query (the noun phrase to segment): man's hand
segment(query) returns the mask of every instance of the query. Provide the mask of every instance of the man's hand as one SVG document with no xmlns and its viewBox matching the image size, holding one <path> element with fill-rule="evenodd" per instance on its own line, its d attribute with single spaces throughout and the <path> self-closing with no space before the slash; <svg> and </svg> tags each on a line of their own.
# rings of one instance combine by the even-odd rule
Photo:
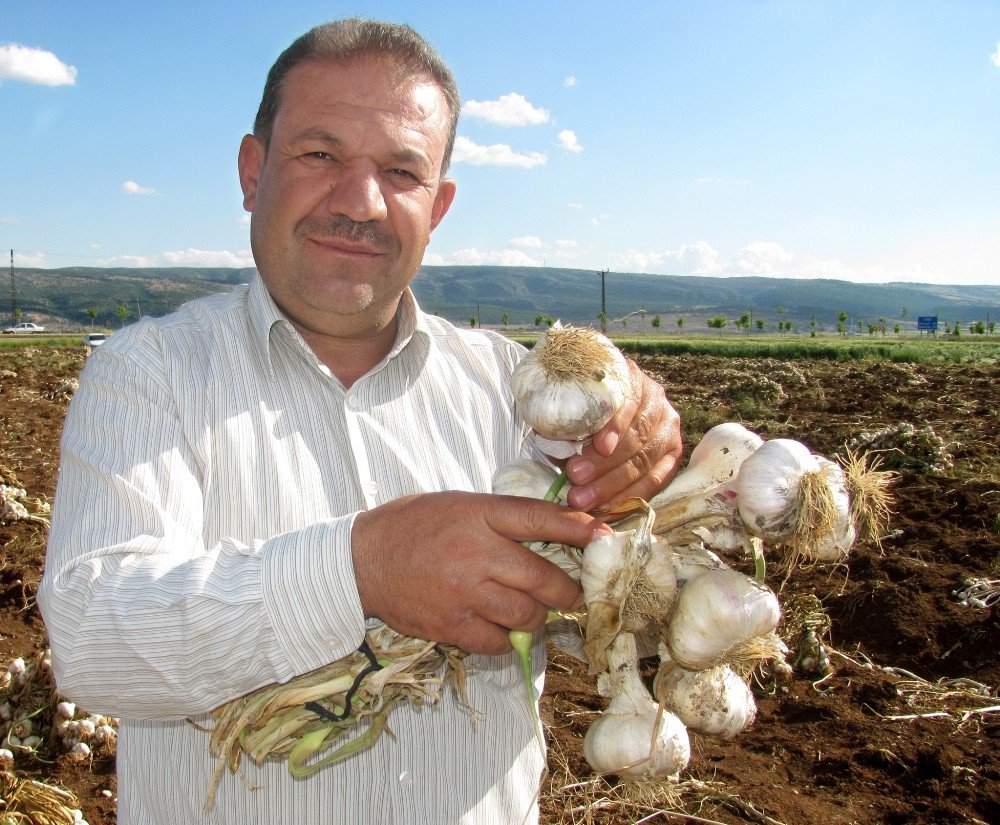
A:
<svg viewBox="0 0 1000 825">
<path fill-rule="evenodd" d="M 632 389 L 630 398 L 607 424 L 596 433 L 580 455 L 570 458 L 566 464 L 566 472 L 573 486 L 568 496 L 572 507 L 586 511 L 614 500 L 634 496 L 648 500 L 665 486 L 678 470 L 682 449 L 679 416 L 667 399 L 663 387 L 643 372 L 629 359 Z"/>
<path fill-rule="evenodd" d="M 583 600 L 579 586 L 558 567 L 522 546 L 519 542 L 545 540 L 581 547 L 610 529 L 592 517 L 557 504 L 534 499 L 446 491 L 405 497 L 357 515 L 353 526 L 352 547 L 355 575 L 365 615 L 381 619 L 395 630 L 414 637 L 454 644 L 469 652 L 495 655 L 509 651 L 508 630 L 535 630 L 544 624 L 549 609 L 574 610 Z"/>
</svg>

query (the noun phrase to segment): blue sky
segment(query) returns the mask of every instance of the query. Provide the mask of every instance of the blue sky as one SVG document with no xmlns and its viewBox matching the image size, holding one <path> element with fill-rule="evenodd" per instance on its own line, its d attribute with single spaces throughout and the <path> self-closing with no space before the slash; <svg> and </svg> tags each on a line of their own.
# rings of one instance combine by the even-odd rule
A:
<svg viewBox="0 0 1000 825">
<path fill-rule="evenodd" d="M 311 25 L 339 16 L 364 15 L 410 23 L 432 41 L 455 71 L 465 101 L 451 176 L 459 183 L 457 200 L 429 246 L 426 263 L 540 265 L 672 274 L 830 277 L 853 281 L 1000 284 L 1000 0 L 826 2 L 761 0 L 658 2 L 368 2 L 63 2 L 0 0 L 0 249 L 4 266 L 12 247 L 16 266 L 253 265 L 236 172 L 236 147 L 253 120 L 266 71 L 281 49 Z"/>
</svg>

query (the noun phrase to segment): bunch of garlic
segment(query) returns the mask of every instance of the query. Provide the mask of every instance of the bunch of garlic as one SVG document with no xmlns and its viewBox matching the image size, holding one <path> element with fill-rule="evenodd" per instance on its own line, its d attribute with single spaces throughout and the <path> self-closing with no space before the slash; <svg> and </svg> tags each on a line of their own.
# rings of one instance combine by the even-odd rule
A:
<svg viewBox="0 0 1000 825">
<path fill-rule="evenodd" d="M 14 756 L 21 755 L 49 759 L 61 753 L 72 753 L 76 758 L 89 759 L 92 755 L 111 756 L 116 751 L 118 722 L 117 718 L 88 713 L 58 695 L 51 669 L 51 652 L 47 649 L 27 662 L 23 657 L 16 657 L 0 675 L 0 749 L 6 749 Z"/>
</svg>

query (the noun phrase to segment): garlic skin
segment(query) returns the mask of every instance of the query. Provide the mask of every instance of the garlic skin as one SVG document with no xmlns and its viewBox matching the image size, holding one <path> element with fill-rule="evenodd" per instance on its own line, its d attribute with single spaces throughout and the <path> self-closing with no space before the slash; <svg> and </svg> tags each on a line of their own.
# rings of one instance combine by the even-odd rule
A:
<svg viewBox="0 0 1000 825">
<path fill-rule="evenodd" d="M 857 531 L 852 519 L 851 505 L 846 474 L 840 465 L 821 456 L 817 456 L 818 461 L 827 474 L 837 512 L 836 526 L 832 531 L 817 538 L 812 548 L 812 557 L 818 561 L 841 561 L 849 554 L 857 539 Z"/>
<path fill-rule="evenodd" d="M 492 492 L 497 495 L 510 495 L 543 499 L 557 477 L 556 471 L 550 467 L 532 459 L 519 459 L 497 469 L 492 478 Z M 561 490 L 557 500 L 564 500 L 568 484 Z"/>
<path fill-rule="evenodd" d="M 763 584 L 733 569 L 708 570 L 691 580 L 681 589 L 664 638 L 672 658 L 687 670 L 703 670 L 722 662 L 727 653 L 741 642 L 773 633 L 780 618 L 780 608 L 775 594 Z"/>
<path fill-rule="evenodd" d="M 728 483 L 734 480 L 742 463 L 764 443 L 761 437 L 737 422 L 726 422 L 708 430 L 692 451 L 687 466 L 650 502 L 653 507 L 693 493 L 705 491 L 715 486 Z"/>
<path fill-rule="evenodd" d="M 704 547 L 696 545 L 674 551 L 672 561 L 677 587 L 682 588 L 693 579 L 710 570 L 728 569 L 728 565 L 720 559 L 718 555 Z"/>
<path fill-rule="evenodd" d="M 609 654 L 610 670 L 599 678 L 598 686 L 601 693 L 612 697 L 609 707 L 588 729 L 584 742 L 584 756 L 595 771 L 631 779 L 677 779 L 680 771 L 686 767 L 690 758 L 690 741 L 684 724 L 671 712 L 665 711 L 661 714 L 638 674 L 635 638 L 630 633 L 622 633 L 616 639 Z"/>
<path fill-rule="evenodd" d="M 611 341 L 595 330 L 562 325 L 558 323 L 542 334 L 535 345 L 514 368 L 511 379 L 513 393 L 522 418 L 543 438 L 559 441 L 579 441 L 590 437 L 605 425 L 627 398 L 631 388 L 629 369 L 624 357 Z"/>
<path fill-rule="evenodd" d="M 820 465 L 816 457 L 800 442 L 789 439 L 774 439 L 767 441 L 742 463 L 734 483 L 740 516 L 754 535 L 771 542 L 781 542 L 790 536 L 795 529 L 798 516 L 798 499 L 801 481 L 805 473 L 819 473 Z"/>
<path fill-rule="evenodd" d="M 675 713 L 688 728 L 707 735 L 730 739 L 750 726 L 756 718 L 756 703 L 748 685 L 729 666 L 718 666 L 700 671 L 690 671 L 668 660 L 662 662 L 654 683 L 654 693 L 658 701 Z"/>
</svg>

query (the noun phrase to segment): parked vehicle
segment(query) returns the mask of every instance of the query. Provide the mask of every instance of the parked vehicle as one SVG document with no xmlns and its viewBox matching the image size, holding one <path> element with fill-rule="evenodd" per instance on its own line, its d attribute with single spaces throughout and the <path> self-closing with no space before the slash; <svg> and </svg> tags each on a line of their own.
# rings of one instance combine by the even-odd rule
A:
<svg viewBox="0 0 1000 825">
<path fill-rule="evenodd" d="M 103 333 L 98 333 L 89 333 L 83 338 L 81 343 L 85 347 L 92 349 L 97 347 L 107 340 L 107 336 Z"/>
<path fill-rule="evenodd" d="M 3 330 L 3 334 L 27 334 L 40 333 L 44 332 L 44 327 L 30 322 L 23 322 L 14 326 L 8 327 Z"/>
</svg>

